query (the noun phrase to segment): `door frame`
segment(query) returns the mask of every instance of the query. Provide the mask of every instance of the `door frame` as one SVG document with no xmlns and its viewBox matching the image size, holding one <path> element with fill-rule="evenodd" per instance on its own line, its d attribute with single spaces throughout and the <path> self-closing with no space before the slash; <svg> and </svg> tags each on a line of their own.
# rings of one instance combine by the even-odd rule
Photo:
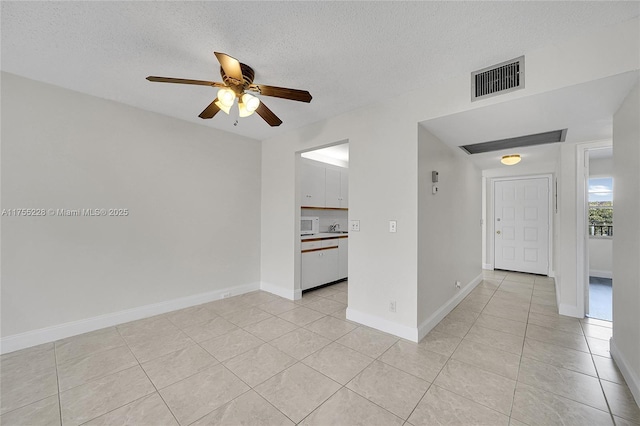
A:
<svg viewBox="0 0 640 426">
<path fill-rule="evenodd" d="M 576 251 L 576 294 L 577 304 L 576 308 L 578 317 L 583 317 L 588 313 L 589 299 L 589 237 L 587 231 L 588 209 L 587 205 L 588 199 L 589 159 L 588 151 L 601 148 L 613 147 L 613 140 L 602 140 L 576 145 Z"/>
<path fill-rule="evenodd" d="M 554 278 L 553 251 L 553 212 L 555 211 L 553 181 L 554 183 L 553 174 L 543 174 L 497 177 L 489 178 L 489 198 L 487 201 L 487 207 L 486 236 L 492 235 L 492 238 L 487 238 L 489 246 L 487 254 L 490 254 L 491 258 L 489 264 L 491 271 L 495 266 L 495 230 L 494 226 L 495 220 L 495 211 L 494 207 L 495 201 L 495 182 L 500 181 L 524 180 L 528 179 L 543 178 L 547 179 L 548 185 L 548 225 L 548 262 L 547 275 Z"/>
</svg>

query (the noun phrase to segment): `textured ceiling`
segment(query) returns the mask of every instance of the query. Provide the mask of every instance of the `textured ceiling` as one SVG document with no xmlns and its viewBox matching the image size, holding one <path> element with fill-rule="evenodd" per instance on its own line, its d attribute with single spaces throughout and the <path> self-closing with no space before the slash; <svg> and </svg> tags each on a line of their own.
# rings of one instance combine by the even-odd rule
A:
<svg viewBox="0 0 640 426">
<path fill-rule="evenodd" d="M 20 2 L 2 1 L 1 69 L 8 72 L 152 111 L 259 139 L 264 139 L 389 97 L 405 94 L 414 86 L 425 87 L 451 75 L 464 74 L 591 30 L 595 27 L 618 23 L 638 15 L 639 2 L 162 2 Z M 257 83 L 310 90 L 313 97 L 311 105 L 267 97 L 262 99 L 285 122 L 278 128 L 270 128 L 257 115 L 244 119 L 235 128 L 231 117 L 219 113 L 213 120 L 203 121 L 196 116 L 215 98 L 215 91 L 208 87 L 150 83 L 143 78 L 152 75 L 221 81 L 214 51 L 225 52 L 255 68 Z"/>
<path fill-rule="evenodd" d="M 638 72 L 628 72 L 614 76 L 535 95 L 429 120 L 421 123 L 429 131 L 458 152 L 463 152 L 458 146 L 568 128 L 565 143 L 612 139 L 612 118 L 633 86 L 638 83 Z M 467 155 L 482 170 L 494 168 L 502 155 L 518 153 L 528 162 L 555 162 L 558 158 L 560 142 L 554 144 Z"/>
</svg>

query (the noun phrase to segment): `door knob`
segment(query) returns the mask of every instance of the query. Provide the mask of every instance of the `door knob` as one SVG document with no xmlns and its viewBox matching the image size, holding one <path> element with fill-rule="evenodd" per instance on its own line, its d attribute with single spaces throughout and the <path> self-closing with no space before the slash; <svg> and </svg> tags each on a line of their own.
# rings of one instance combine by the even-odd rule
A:
<svg viewBox="0 0 640 426">
<path fill-rule="evenodd" d="M 499 230 L 495 232 L 498 234 L 501 234 L 501 231 Z"/>
</svg>

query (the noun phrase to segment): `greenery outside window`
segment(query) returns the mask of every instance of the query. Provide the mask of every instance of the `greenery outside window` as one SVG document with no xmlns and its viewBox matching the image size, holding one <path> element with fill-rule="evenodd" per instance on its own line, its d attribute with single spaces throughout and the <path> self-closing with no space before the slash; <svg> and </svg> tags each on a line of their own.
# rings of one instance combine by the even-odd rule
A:
<svg viewBox="0 0 640 426">
<path fill-rule="evenodd" d="M 613 177 L 602 177 L 600 178 L 589 178 L 589 185 L 588 195 L 589 205 L 589 236 L 604 237 L 613 237 Z"/>
</svg>

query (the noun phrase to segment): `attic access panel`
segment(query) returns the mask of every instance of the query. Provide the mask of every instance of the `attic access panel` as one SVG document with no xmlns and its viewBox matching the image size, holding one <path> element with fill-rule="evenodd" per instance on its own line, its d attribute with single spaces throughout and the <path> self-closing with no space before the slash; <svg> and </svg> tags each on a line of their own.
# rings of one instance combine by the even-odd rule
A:
<svg viewBox="0 0 640 426">
<path fill-rule="evenodd" d="M 460 146 L 460 148 L 468 154 L 475 154 L 532 146 L 560 142 L 564 142 L 566 138 L 567 129 L 557 130 L 541 133 L 510 138 Z"/>
</svg>

